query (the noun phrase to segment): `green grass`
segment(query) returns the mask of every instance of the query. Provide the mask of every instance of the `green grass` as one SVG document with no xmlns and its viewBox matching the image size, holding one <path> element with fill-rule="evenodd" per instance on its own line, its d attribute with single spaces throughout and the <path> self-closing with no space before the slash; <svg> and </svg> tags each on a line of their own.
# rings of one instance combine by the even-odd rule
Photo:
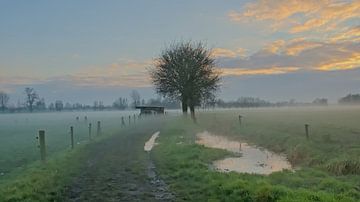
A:
<svg viewBox="0 0 360 202">
<path fill-rule="evenodd" d="M 137 112 L 127 112 L 114 111 L 112 112 L 73 112 L 51 113 L 40 113 L 0 114 L 0 184 L 4 181 L 20 173 L 33 163 L 39 160 L 40 156 L 39 152 L 37 136 L 40 129 L 46 130 L 46 137 L 47 153 L 50 158 L 59 152 L 70 149 L 70 126 L 74 126 L 74 137 L 76 146 L 84 144 L 89 140 L 88 135 L 88 124 L 92 122 L 92 135 L 96 136 L 96 125 L 97 121 L 102 121 L 102 131 L 106 134 L 111 134 L 115 133 L 119 130 L 121 121 L 121 116 L 127 116 Z M 88 121 L 84 122 L 84 116 L 88 116 Z M 80 121 L 76 121 L 76 116 L 80 117 Z"/>
<path fill-rule="evenodd" d="M 20 169 L 15 169 L 4 178 L 0 184 L 0 202 L 4 201 L 8 202 L 13 201 L 63 201 L 67 192 L 67 187 L 71 184 L 75 177 L 82 173 L 86 167 L 88 158 L 98 152 L 93 150 L 98 145 L 102 146 L 104 142 L 115 136 L 127 139 L 127 135 L 131 133 L 134 129 L 142 131 L 145 135 L 141 138 L 145 138 L 150 135 L 147 130 L 148 129 L 147 125 L 156 126 L 157 120 L 152 118 L 144 118 L 141 120 L 137 120 L 137 123 L 123 128 L 120 124 L 116 124 L 114 120 L 103 125 L 109 126 L 103 129 L 101 136 L 94 137 L 92 141 L 77 145 L 74 150 L 67 149 L 57 151 L 51 155 L 45 164 L 36 160 L 24 166 Z M 112 149 L 110 148 L 102 148 L 105 149 L 109 149 L 108 153 L 111 153 Z M 105 170 L 109 168 L 105 166 L 101 168 Z M 143 127 L 135 129 L 141 124 Z M 112 155 L 120 155 L 116 153 L 112 153 Z M 133 167 L 134 173 L 137 167 Z M 113 123 L 114 125 L 109 125 L 109 123 Z M 138 175 L 145 179 L 146 177 Z M 111 159 L 111 155 L 107 157 Z M 143 159 L 139 159 L 139 161 L 143 161 Z M 116 165 L 120 167 L 124 165 Z"/>
<path fill-rule="evenodd" d="M 191 120 L 180 117 L 173 119 L 169 119 L 163 124 L 158 142 L 151 155 L 155 162 L 158 174 L 162 177 L 176 196 L 176 201 L 360 201 L 360 179 L 359 170 L 360 142 L 360 108 L 297 108 L 229 110 L 219 110 L 198 113 L 198 124 L 193 124 Z M 1 156 L 1 170 L 6 165 L 2 162 L 10 163 L 6 176 L 2 176 L 2 180 L 0 184 L 0 201 L 61 201 L 64 193 L 73 176 L 77 176 L 83 167 L 85 159 L 92 152 L 90 144 L 81 144 L 73 151 L 69 151 L 69 143 L 65 138 L 68 134 L 61 128 L 66 128 L 75 121 L 69 118 L 73 116 L 64 114 L 65 116 L 46 120 L 34 117 L 28 122 L 28 128 L 33 128 L 32 133 L 22 134 L 18 131 L 27 131 L 25 126 L 14 128 L 1 127 Z M 274 173 L 268 176 L 234 173 L 220 173 L 211 168 L 212 161 L 222 158 L 230 154 L 223 150 L 206 148 L 202 146 L 194 144 L 195 134 L 203 130 L 207 130 L 216 134 L 226 136 L 231 139 L 240 140 L 267 148 L 272 151 L 284 153 L 298 170 Z M 45 126 L 49 133 L 50 158 L 46 165 L 41 164 L 37 159 L 39 154 L 34 144 L 25 149 L 41 126 Z M 121 114 L 115 114 L 109 115 L 99 114 L 92 119 L 96 120 L 102 118 L 104 136 L 95 140 L 94 144 L 113 135 L 127 134 L 131 127 L 122 130 L 118 121 Z M 78 129 L 83 124 L 83 130 L 76 130 L 83 140 L 87 139 L 86 126 L 80 121 Z M 310 124 L 310 140 L 306 139 L 304 131 L 304 123 Z M 4 135 L 3 131 L 12 132 L 19 138 Z M 244 115 L 243 124 L 239 125 L 238 114 Z M 23 151 L 12 157 L 15 148 Z M 149 131 L 144 130 L 145 136 L 140 138 L 146 139 Z M 21 163 L 19 156 L 29 160 Z M 20 140 L 17 144 L 11 145 L 15 140 Z M 1 122 L 2 126 L 10 124 Z M 144 161 L 139 157 L 138 162 Z M 24 137 L 28 141 L 21 141 Z M 137 173 L 142 173 L 141 168 Z M 147 176 L 138 175 L 143 178 Z"/>
<path fill-rule="evenodd" d="M 33 163 L 30 165 L 15 177 L 9 179 L 0 185 L 0 201 L 61 201 L 62 196 L 66 184 L 70 182 L 71 177 L 76 175 L 81 170 L 81 165 L 76 162 L 82 161 L 82 159 L 87 154 L 83 148 L 77 150 L 74 152 L 63 152 L 53 157 L 45 164 L 38 162 Z"/>
<path fill-rule="evenodd" d="M 198 115 L 198 124 L 194 125 L 188 120 L 180 120 L 167 124 L 166 128 L 162 130 L 159 140 L 159 144 L 154 150 L 154 157 L 158 171 L 178 197 L 177 201 L 360 201 L 360 177 L 357 163 L 360 155 L 360 138 L 359 134 L 360 126 L 357 122 L 360 118 L 360 108 L 294 108 L 292 109 L 257 109 L 202 112 Z M 279 172 L 266 176 L 235 173 L 220 173 L 213 170 L 209 166 L 213 160 L 219 159 L 227 155 L 225 151 L 207 148 L 194 144 L 195 133 L 205 130 L 234 139 L 246 140 L 250 143 L 260 145 L 276 152 L 285 153 L 294 165 L 300 169 L 295 172 Z M 309 123 L 311 127 L 310 134 L 310 140 L 306 140 L 304 130 L 304 123 Z M 243 124 L 239 126 L 238 117 L 240 112 L 244 117 Z M 343 165 L 350 162 L 356 165 L 343 166 Z"/>
</svg>

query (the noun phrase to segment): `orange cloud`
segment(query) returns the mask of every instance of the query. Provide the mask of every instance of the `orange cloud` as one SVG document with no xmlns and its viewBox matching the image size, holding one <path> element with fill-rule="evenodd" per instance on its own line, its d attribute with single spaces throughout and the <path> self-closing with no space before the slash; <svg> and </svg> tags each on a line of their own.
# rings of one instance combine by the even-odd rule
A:
<svg viewBox="0 0 360 202">
<path fill-rule="evenodd" d="M 297 71 L 300 68 L 294 67 L 271 67 L 269 68 L 252 69 L 236 68 L 221 68 L 222 75 L 225 76 L 235 76 L 254 75 L 266 75 L 283 74 Z"/>
<path fill-rule="evenodd" d="M 338 27 L 340 23 L 353 18 L 360 18 L 360 1 L 356 0 L 350 1 L 326 0 L 320 0 L 316 1 L 310 0 L 280 0 L 274 1 L 260 0 L 255 2 L 246 4 L 242 11 L 230 11 L 228 15 L 231 21 L 243 22 L 266 21 L 274 31 L 284 27 L 291 33 L 296 33 L 314 30 L 320 31 L 324 31 L 332 30 Z"/>
<path fill-rule="evenodd" d="M 69 77 L 74 83 L 80 86 L 115 86 L 138 87 L 146 87 L 151 86 L 151 83 L 148 74 L 147 68 L 153 64 L 153 61 L 138 61 L 129 60 L 113 63 L 106 67 L 98 67 L 88 68 L 84 69 L 73 75 Z"/>
<path fill-rule="evenodd" d="M 308 41 L 303 38 L 298 38 L 300 39 L 296 39 L 289 41 L 285 47 L 283 47 L 283 51 L 288 55 L 293 55 L 291 56 L 297 55 L 303 51 L 309 49 L 315 48 L 320 46 L 323 44 L 319 42 Z"/>
<path fill-rule="evenodd" d="M 224 68 L 224 75 L 244 75 L 267 74 L 275 74 L 286 73 L 302 69 L 310 71 L 323 71 L 346 70 L 360 68 L 360 42 L 349 41 L 347 40 L 320 42 L 307 40 L 304 38 L 297 38 L 287 41 L 279 40 L 267 45 L 261 50 L 245 58 L 236 57 L 238 58 L 219 59 L 219 66 Z M 352 30 L 345 33 L 357 33 Z M 292 67 L 290 68 L 278 68 L 280 67 Z"/>
<path fill-rule="evenodd" d="M 269 44 L 264 47 L 264 50 L 269 52 L 272 53 L 276 53 L 284 46 L 285 42 L 284 40 L 278 40 L 276 41 L 275 41 Z"/>
<path fill-rule="evenodd" d="M 324 7 L 320 9 L 317 13 L 312 14 L 312 18 L 309 19 L 304 23 L 293 27 L 290 31 L 292 33 L 302 32 L 314 29 L 315 28 L 325 27 L 328 31 L 329 29 L 336 28 L 336 24 L 338 24 L 351 18 L 360 17 L 360 1 L 356 1 L 339 3 L 335 2 L 331 2 Z"/>
<path fill-rule="evenodd" d="M 334 42 L 339 41 L 348 40 L 346 41 L 360 42 L 360 26 L 356 26 L 356 27 L 349 28 L 343 32 L 337 34 L 330 38 L 330 40 Z"/>
<path fill-rule="evenodd" d="M 238 48 L 238 49 L 234 51 L 229 49 L 221 48 L 214 48 L 212 51 L 212 55 L 215 57 L 221 57 L 234 58 L 239 56 L 241 57 L 245 57 L 246 50 L 242 48 Z"/>
<path fill-rule="evenodd" d="M 347 70 L 351 69 L 360 68 L 360 53 L 354 53 L 349 56 L 350 57 L 342 58 L 336 58 L 332 60 L 324 62 L 324 63 L 316 67 L 316 70 L 325 71 L 343 70 Z"/>
<path fill-rule="evenodd" d="M 275 1 L 259 0 L 259 1 L 246 4 L 244 10 L 241 12 L 231 11 L 228 16 L 229 16 L 231 20 L 236 21 L 248 21 L 253 19 L 256 20 L 272 20 L 277 21 L 282 20 L 286 20 L 293 15 L 297 13 L 304 13 L 313 11 L 318 9 L 328 2 L 327 0 L 314 1 L 310 0 L 281 0 Z"/>
<path fill-rule="evenodd" d="M 285 53 L 285 54 L 294 56 L 299 54 L 303 51 L 309 49 L 315 48 L 320 46 L 323 44 L 320 42 L 311 41 L 304 39 L 306 38 L 296 38 L 288 41 L 282 40 L 277 40 L 266 45 L 263 47 L 265 48 L 261 49 L 267 53 L 277 54 L 281 54 Z"/>
</svg>

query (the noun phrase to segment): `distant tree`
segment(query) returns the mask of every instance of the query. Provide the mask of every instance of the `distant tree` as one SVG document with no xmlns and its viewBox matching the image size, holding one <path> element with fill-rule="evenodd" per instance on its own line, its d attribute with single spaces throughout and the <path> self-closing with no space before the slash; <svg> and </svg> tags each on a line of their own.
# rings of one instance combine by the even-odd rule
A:
<svg viewBox="0 0 360 202">
<path fill-rule="evenodd" d="M 128 106 L 128 102 L 126 98 L 123 98 L 121 97 L 116 100 L 115 101 L 113 104 L 113 107 L 117 109 L 123 110 L 127 108 Z"/>
<path fill-rule="evenodd" d="M 34 103 L 39 99 L 39 96 L 38 95 L 33 88 L 32 88 L 26 87 L 28 88 L 25 88 L 26 99 L 26 103 L 28 108 L 31 113 L 33 110 Z"/>
<path fill-rule="evenodd" d="M 154 99 L 152 98 L 148 100 L 148 105 L 153 106 L 161 106 L 162 105 L 161 98 Z"/>
<path fill-rule="evenodd" d="M 55 104 L 54 103 L 50 103 L 48 107 L 49 110 L 51 111 L 55 110 Z"/>
<path fill-rule="evenodd" d="M 72 108 L 78 110 L 83 108 L 83 105 L 79 103 L 74 103 L 76 104 L 73 104 Z"/>
<path fill-rule="evenodd" d="M 99 110 L 103 110 L 105 107 L 103 103 L 103 101 L 98 101 L 98 108 Z"/>
<path fill-rule="evenodd" d="M 339 104 L 360 104 L 360 94 L 348 94 L 348 95 L 339 99 Z"/>
<path fill-rule="evenodd" d="M 179 101 L 178 100 L 174 100 L 169 98 L 166 98 L 162 100 L 161 105 L 165 107 L 165 108 L 174 109 L 179 109 L 180 107 L 181 106 Z"/>
<path fill-rule="evenodd" d="M 73 106 L 68 102 L 67 102 L 64 107 L 66 110 L 72 110 L 73 108 Z"/>
<path fill-rule="evenodd" d="M 94 101 L 93 108 L 95 110 L 99 109 L 98 108 L 98 101 Z"/>
<path fill-rule="evenodd" d="M 46 109 L 46 105 L 45 100 L 44 98 L 40 98 L 42 99 L 38 99 L 35 104 L 36 109 L 39 110 L 45 110 Z"/>
<path fill-rule="evenodd" d="M 138 91 L 134 90 L 132 90 L 130 96 L 132 98 L 133 102 L 133 106 L 135 107 L 139 105 L 140 105 L 141 96 L 140 95 Z"/>
<path fill-rule="evenodd" d="M 207 49 L 203 43 L 182 42 L 172 45 L 163 51 L 160 56 L 156 61 L 155 68 L 150 71 L 152 81 L 155 86 L 158 93 L 164 96 L 172 99 L 181 101 L 183 114 L 187 114 L 189 106 L 192 118 L 195 120 L 195 106 L 199 106 L 203 100 L 214 98 L 214 94 L 219 88 L 220 74 L 215 69 L 215 60 L 211 53 L 211 50 Z"/>
<path fill-rule="evenodd" d="M 9 99 L 10 99 L 7 93 L 0 91 L 0 106 L 2 111 L 4 112 L 8 104 Z"/>
<path fill-rule="evenodd" d="M 325 98 L 316 98 L 312 103 L 315 105 L 328 105 L 328 100 Z"/>
<path fill-rule="evenodd" d="M 57 100 L 55 103 L 55 110 L 58 111 L 62 111 L 64 107 L 63 102 L 61 100 Z"/>
</svg>

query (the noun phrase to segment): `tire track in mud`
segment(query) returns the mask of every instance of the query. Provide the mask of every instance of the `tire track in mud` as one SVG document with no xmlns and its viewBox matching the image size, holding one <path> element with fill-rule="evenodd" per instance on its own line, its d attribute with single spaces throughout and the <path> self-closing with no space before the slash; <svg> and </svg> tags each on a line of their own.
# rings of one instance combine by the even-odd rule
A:
<svg viewBox="0 0 360 202">
<path fill-rule="evenodd" d="M 95 144 L 89 145 L 87 159 L 84 163 L 84 167 L 81 172 L 65 190 L 64 201 L 156 201 L 174 201 L 175 197 L 169 190 L 165 182 L 160 179 L 156 173 L 155 167 L 151 159 L 151 154 L 143 150 L 144 144 L 151 134 L 149 131 L 155 131 L 154 126 L 148 128 L 135 128 L 131 131 L 128 131 L 126 135 L 117 135 L 99 142 Z"/>
</svg>

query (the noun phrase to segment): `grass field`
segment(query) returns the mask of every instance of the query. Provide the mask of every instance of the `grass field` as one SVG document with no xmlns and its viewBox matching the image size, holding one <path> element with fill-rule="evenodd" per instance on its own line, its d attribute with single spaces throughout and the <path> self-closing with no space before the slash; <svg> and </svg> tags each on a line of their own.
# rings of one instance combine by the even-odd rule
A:
<svg viewBox="0 0 360 202">
<path fill-rule="evenodd" d="M 138 152 L 138 145 L 142 145 L 151 133 L 149 128 L 153 128 L 158 129 L 163 118 L 150 116 L 137 119 L 135 125 L 131 116 L 131 125 L 126 118 L 126 126 L 122 128 L 121 121 L 121 116 L 126 116 L 133 115 L 135 111 L 121 112 L 113 112 L 68 113 L 50 114 L 17 114 L 14 118 L 20 119 L 20 117 L 27 116 L 32 118 L 20 128 L 13 128 L 8 125 L 6 129 L 8 133 L 16 134 L 18 138 L 12 137 L 4 140 L 17 142 L 18 147 L 13 147 L 5 144 L 2 148 L 4 155 L 0 156 L 3 161 L 11 164 L 0 164 L 1 169 L 8 168 L 9 172 L 2 176 L 0 183 L 0 201 L 62 201 L 67 199 L 67 191 L 73 182 L 75 178 L 84 173 L 87 168 L 90 159 L 99 154 L 103 154 L 108 160 L 102 159 L 106 165 L 101 165 L 97 170 L 103 173 L 108 168 L 120 166 L 117 170 L 121 170 L 128 164 L 134 165 L 134 163 L 126 160 L 130 158 L 136 162 L 142 162 L 137 159 L 139 153 L 134 153 L 134 158 L 127 154 L 131 149 L 123 150 L 134 146 Z M 41 163 L 39 159 L 40 154 L 36 146 L 35 138 L 38 128 L 45 128 L 47 132 L 47 147 L 49 150 L 49 158 L 45 164 Z M 98 120 L 102 120 L 102 136 L 95 136 L 97 130 L 93 129 L 93 141 L 88 141 L 88 131 L 87 126 L 89 122 L 94 123 Z M 76 145 L 74 150 L 70 150 L 70 141 L 68 132 L 61 129 L 67 128 L 74 124 L 76 141 L 81 143 Z M 28 160 L 20 164 L 16 164 L 16 159 L 11 159 L 11 153 L 20 149 L 22 149 L 20 157 Z M 135 130 L 140 139 L 136 142 L 137 146 L 129 143 L 133 135 Z M 28 147 L 27 142 L 22 140 L 22 138 L 29 139 L 34 138 L 32 147 Z M 34 134 L 29 138 L 27 133 L 21 131 L 26 131 L 25 124 L 28 129 L 32 129 Z M 122 149 L 125 154 L 114 153 L 114 147 Z M 111 160 L 114 156 L 125 162 L 120 163 Z M 112 143 L 112 147 L 104 146 L 105 142 Z M 83 118 L 85 114 L 89 118 L 86 124 Z M 81 119 L 77 122 L 75 117 L 80 115 Z M 142 176 L 136 176 L 140 179 L 147 180 Z M 110 173 L 106 177 L 110 177 L 115 173 Z M 84 187 L 87 185 L 93 185 L 85 182 Z M 130 172 L 136 168 L 129 168 Z M 126 147 L 120 146 L 124 143 Z M 93 192 L 94 196 L 99 194 Z M 104 184 L 104 186 L 108 186 L 108 183 Z M 113 141 L 115 139 L 121 142 Z M 21 141 L 17 141 L 19 137 Z M 143 151 L 140 146 L 140 151 Z"/>
<path fill-rule="evenodd" d="M 107 135 L 111 134 L 118 133 L 121 128 L 121 116 L 125 116 L 126 125 L 128 122 L 128 116 L 138 112 L 133 111 L 112 111 L 108 112 L 73 112 L 51 113 L 38 113 L 4 114 L 0 115 L 0 183 L 9 177 L 15 175 L 32 163 L 39 160 L 40 156 L 38 145 L 38 141 L 36 138 L 38 134 L 38 130 L 43 129 L 46 131 L 46 138 L 47 152 L 49 157 L 61 151 L 70 149 L 71 142 L 70 139 L 70 126 L 74 126 L 74 131 L 75 147 L 85 143 L 89 140 L 88 129 L 88 124 L 92 122 L 92 136 L 96 136 L 96 127 L 97 121 L 101 121 L 102 132 Z M 89 117 L 87 121 L 83 120 L 85 116 Z M 78 122 L 76 119 L 77 115 L 79 118 Z"/>
<path fill-rule="evenodd" d="M 75 151 L 68 151 L 69 143 L 59 138 L 68 135 L 59 129 L 58 136 L 52 140 L 55 144 L 57 139 L 59 146 L 52 151 L 52 156 L 47 165 L 41 165 L 38 161 L 38 151 L 32 147 L 27 151 L 34 150 L 33 161 L 28 160 L 30 165 L 6 182 L 6 186 L 0 186 L 0 193 L 5 201 L 48 201 L 68 199 L 69 195 L 66 191 L 69 186 L 87 190 L 90 195 L 82 194 L 78 197 L 90 199 L 105 197 L 110 200 L 119 200 L 139 197 L 148 201 L 153 201 L 152 185 L 147 177 L 148 155 L 143 150 L 144 143 L 156 129 L 160 131 L 158 143 L 150 154 L 150 158 L 154 161 L 157 173 L 168 186 L 177 201 L 360 201 L 360 123 L 360 108 L 352 107 L 310 107 L 308 108 L 276 108 L 242 109 L 202 111 L 197 114 L 197 124 L 182 116 L 157 119 L 150 118 L 130 127 L 121 128 L 119 119 L 122 115 L 114 112 L 88 114 L 89 120 L 96 120 L 102 118 L 105 135 L 89 144 L 80 144 Z M 205 130 L 234 139 L 267 148 L 272 151 L 285 154 L 295 168 L 295 172 L 289 171 L 272 173 L 268 176 L 236 173 L 222 173 L 211 169 L 212 162 L 230 155 L 227 151 L 208 148 L 195 144 L 195 134 Z M 70 114 L 63 118 L 48 122 L 46 126 L 56 125 L 61 119 L 65 129 L 71 124 L 76 124 L 75 116 Z M 28 141 L 35 143 L 34 137 L 40 121 L 32 120 L 28 127 L 33 127 L 34 133 Z M 304 123 L 310 124 L 310 136 L 309 141 L 305 136 Z M 87 139 L 86 126 L 82 119 L 78 124 L 82 126 L 84 135 L 80 138 Z M 16 147 L 6 145 L 7 150 L 2 149 L 9 157 Z M 95 159 L 97 164 L 87 168 L 89 160 Z M 82 179 L 83 184 L 72 184 L 77 178 Z M 240 126 L 238 118 L 239 113 L 244 117 Z M 8 138 L 8 142 L 15 142 L 18 138 Z M 133 184 L 137 184 L 141 189 L 134 188 Z M 19 145 L 25 145 L 25 141 Z"/>
<path fill-rule="evenodd" d="M 162 134 L 159 146 L 154 149 L 156 164 L 162 177 L 170 184 L 172 190 L 180 196 L 179 201 L 360 201 L 360 123 L 360 108 L 350 108 L 346 107 L 330 108 L 293 108 L 251 109 L 201 112 L 198 116 L 198 124 L 194 125 L 187 120 L 167 125 Z M 219 159 L 229 154 L 221 150 L 209 149 L 193 143 L 196 133 L 205 130 L 234 139 L 245 140 L 249 143 L 264 147 L 276 152 L 284 153 L 297 169 L 295 172 L 278 172 L 267 176 L 233 173 L 221 173 L 208 169 L 212 161 Z M 306 123 L 310 124 L 310 139 L 306 140 L 304 125 Z M 238 117 L 240 113 L 244 118 L 240 127 Z"/>
</svg>

